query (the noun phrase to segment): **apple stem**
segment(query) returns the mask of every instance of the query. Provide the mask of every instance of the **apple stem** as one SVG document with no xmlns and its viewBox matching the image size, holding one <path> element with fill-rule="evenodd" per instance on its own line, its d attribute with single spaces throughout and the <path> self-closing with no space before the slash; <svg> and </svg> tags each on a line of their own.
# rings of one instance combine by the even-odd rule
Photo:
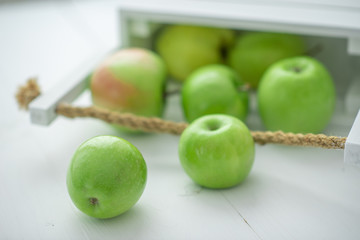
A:
<svg viewBox="0 0 360 240">
<path fill-rule="evenodd" d="M 92 197 L 88 199 L 90 200 L 89 201 L 91 205 L 97 205 L 99 202 L 97 198 Z"/>
<path fill-rule="evenodd" d="M 220 55 L 225 62 L 226 58 L 227 60 L 228 50 L 226 46 L 221 46 L 220 51 Z"/>
<path fill-rule="evenodd" d="M 245 84 L 238 87 L 238 91 L 245 92 L 247 92 L 251 90 L 251 85 L 248 83 Z"/>
<path fill-rule="evenodd" d="M 210 131 L 214 131 L 219 129 L 220 128 L 220 124 L 217 122 L 209 124 L 208 125 L 208 130 Z"/>
<path fill-rule="evenodd" d="M 296 73 L 300 73 L 302 70 L 300 67 L 296 66 L 295 66 L 290 69 Z"/>
</svg>

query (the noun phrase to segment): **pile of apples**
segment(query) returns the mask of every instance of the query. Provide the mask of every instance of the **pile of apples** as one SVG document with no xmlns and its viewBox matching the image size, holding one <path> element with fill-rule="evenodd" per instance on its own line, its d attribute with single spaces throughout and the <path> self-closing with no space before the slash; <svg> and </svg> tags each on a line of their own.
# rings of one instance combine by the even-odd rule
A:
<svg viewBox="0 0 360 240">
<path fill-rule="evenodd" d="M 305 55 L 306 47 L 303 39 L 299 36 L 289 34 L 261 32 L 247 32 L 238 34 L 234 30 L 197 26 L 169 25 L 164 28 L 157 37 L 154 51 L 141 48 L 121 49 L 98 66 L 92 74 L 90 87 L 94 104 L 101 107 L 120 112 L 128 112 L 138 115 L 150 117 L 161 117 L 165 106 L 166 87 L 169 77 L 178 82 L 181 87 L 181 103 L 184 115 L 190 124 L 181 135 L 179 143 L 179 159 L 185 171 L 193 181 L 202 186 L 210 188 L 228 188 L 239 184 L 247 177 L 253 165 L 255 153 L 253 140 L 250 132 L 244 123 L 249 111 L 249 91 L 253 91 L 257 96 L 257 106 L 260 117 L 266 129 L 298 133 L 319 133 L 326 127 L 334 111 L 335 99 L 335 90 L 333 81 L 327 70 L 318 60 Z M 126 211 L 138 201 L 145 187 L 147 170 L 145 162 L 140 152 L 130 143 L 123 139 L 112 136 L 100 136 L 89 140 L 80 146 L 73 157 L 68 173 L 67 182 L 70 196 L 79 209 L 91 216 L 105 218 L 116 216 Z"/>
<path fill-rule="evenodd" d="M 304 133 L 318 133 L 322 131 L 330 119 L 334 110 L 335 98 L 334 84 L 330 75 L 324 66 L 314 58 L 305 55 L 306 49 L 304 40 L 299 36 L 289 34 L 262 32 L 247 32 L 237 35 L 234 30 L 197 26 L 172 25 L 163 29 L 156 39 L 155 52 L 139 48 L 122 49 L 104 61 L 94 72 L 91 79 L 91 89 L 94 103 L 99 106 L 119 112 L 130 112 L 138 115 L 161 117 L 165 106 L 165 94 L 168 76 L 182 84 L 182 107 L 184 115 L 189 122 L 207 114 L 227 114 L 245 121 L 249 111 L 249 101 L 248 92 L 249 88 L 256 92 L 258 109 L 264 126 L 269 130 L 281 130 L 285 132 Z"/>
</svg>

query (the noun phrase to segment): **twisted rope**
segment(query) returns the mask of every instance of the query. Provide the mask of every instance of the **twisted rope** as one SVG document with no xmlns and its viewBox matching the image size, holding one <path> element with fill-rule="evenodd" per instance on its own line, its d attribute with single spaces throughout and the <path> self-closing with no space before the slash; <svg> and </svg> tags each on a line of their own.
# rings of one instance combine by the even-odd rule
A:
<svg viewBox="0 0 360 240">
<path fill-rule="evenodd" d="M 31 101 L 41 94 L 40 88 L 38 84 L 37 83 L 36 78 L 30 78 L 26 83 L 25 85 L 19 87 L 19 88 L 16 94 L 16 98 L 19 106 L 21 109 L 28 109 L 28 105 L 29 105 Z"/>
<path fill-rule="evenodd" d="M 128 113 L 122 113 L 114 112 L 101 108 L 95 106 L 85 107 L 77 107 L 67 104 L 59 104 L 56 110 L 57 114 L 65 116 L 69 118 L 84 117 L 90 117 L 99 119 L 112 124 L 116 124 L 136 130 L 140 130 L 145 132 L 166 133 L 180 135 L 183 131 L 188 125 L 187 123 L 178 123 L 157 118 L 153 117 L 143 117 Z"/>
<path fill-rule="evenodd" d="M 114 112 L 94 106 L 86 107 L 78 107 L 63 103 L 60 103 L 56 109 L 56 113 L 69 118 L 86 117 L 96 118 L 112 124 L 116 124 L 136 130 L 140 130 L 145 132 L 166 133 L 180 135 L 188 125 L 187 123 L 181 123 L 165 120 L 158 118 L 153 118 L 137 116 L 129 113 L 122 113 Z M 281 131 L 272 132 L 270 131 L 250 131 L 255 142 L 261 145 L 271 143 L 298 146 L 309 146 L 330 149 L 344 149 L 346 137 L 327 136 L 323 134 L 303 134 L 285 133 Z M 29 103 L 38 96 L 40 95 L 40 91 L 35 79 L 30 79 L 24 86 L 20 87 L 16 95 L 17 100 L 20 108 L 28 109 Z"/>
</svg>

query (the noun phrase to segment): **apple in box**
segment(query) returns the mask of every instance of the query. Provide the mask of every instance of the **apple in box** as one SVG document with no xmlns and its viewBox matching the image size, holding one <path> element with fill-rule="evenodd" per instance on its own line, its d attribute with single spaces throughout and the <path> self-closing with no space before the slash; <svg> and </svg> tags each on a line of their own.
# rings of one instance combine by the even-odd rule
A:
<svg viewBox="0 0 360 240">
<path fill-rule="evenodd" d="M 305 53 L 305 42 L 300 36 L 282 33 L 262 32 L 248 32 L 240 35 L 236 41 L 236 42 L 229 52 L 227 61 L 230 66 L 236 70 L 243 81 L 250 84 L 253 88 L 257 88 L 259 82 L 263 74 L 268 67 L 275 62 L 285 58 L 302 55 Z"/>
<path fill-rule="evenodd" d="M 153 117 L 159 117 L 162 115 L 165 103 L 164 94 L 166 79 L 166 69 L 165 64 L 161 58 L 156 54 L 148 50 L 139 48 L 121 49 L 106 59 L 96 68 L 91 77 L 90 90 L 91 88 L 93 102 L 97 106 L 120 112 L 127 112 L 142 116 Z"/>
<path fill-rule="evenodd" d="M 248 93 L 240 88 L 244 87 L 243 83 L 238 76 L 237 73 L 227 66 L 218 64 L 213 64 L 211 65 L 203 66 L 193 72 L 185 81 L 182 90 L 182 106 L 185 117 L 190 122 L 201 116 L 211 114 L 227 114 L 238 118 L 244 121 L 246 118 L 248 111 Z"/>
<path fill-rule="evenodd" d="M 304 133 L 319 133 L 324 129 L 330 120 L 334 111 L 336 97 L 334 84 L 330 74 L 324 66 L 317 60 L 313 58 L 304 56 L 285 59 L 277 62 L 270 66 L 261 79 L 258 90 L 258 105 L 261 118 L 267 129 L 272 131 L 281 130 L 285 132 Z"/>
<path fill-rule="evenodd" d="M 175 25 L 171 25 L 164 28 L 160 33 L 156 40 L 156 50 L 163 58 L 167 66 L 170 75 L 175 79 L 182 82 L 189 76 L 189 74 L 198 68 L 210 64 L 225 63 L 225 59 L 228 49 L 232 46 L 235 36 L 234 31 L 227 29 L 199 26 Z"/>
</svg>

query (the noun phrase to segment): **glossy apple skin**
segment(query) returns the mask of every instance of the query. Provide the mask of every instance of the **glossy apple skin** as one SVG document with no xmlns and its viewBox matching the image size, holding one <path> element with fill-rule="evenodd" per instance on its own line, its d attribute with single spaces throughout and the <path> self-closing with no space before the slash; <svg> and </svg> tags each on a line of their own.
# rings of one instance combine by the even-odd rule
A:
<svg viewBox="0 0 360 240">
<path fill-rule="evenodd" d="M 191 122 L 199 117 L 210 114 L 227 114 L 238 118 L 244 121 L 246 118 L 248 111 L 248 93 L 239 89 L 243 84 L 235 71 L 224 65 L 214 64 L 201 67 L 193 72 L 184 83 L 182 90 L 182 108 L 187 121 Z"/>
<path fill-rule="evenodd" d="M 226 115 L 216 114 L 202 117 L 196 120 L 185 129 L 180 138 L 179 145 L 179 156 L 181 164 L 188 176 L 196 183 L 204 187 L 217 189 L 233 187 L 246 179 L 253 165 L 255 152 L 254 147 L 254 142 L 250 132 L 242 121 L 234 117 Z"/>
<path fill-rule="evenodd" d="M 77 208 L 87 215 L 97 218 L 111 218 L 119 215 L 130 209 L 139 199 L 142 194 L 146 184 L 147 172 L 146 164 L 141 154 L 135 146 L 123 139 L 112 136 L 99 136 L 90 139 L 82 144 L 76 151 L 71 161 L 67 174 L 67 187 L 70 197 Z"/>
<path fill-rule="evenodd" d="M 319 133 L 324 129 L 330 120 L 334 110 L 336 95 L 333 81 L 327 69 L 317 60 L 309 57 L 295 57 L 282 60 L 272 65 L 265 73 L 260 83 L 258 90 L 258 105 L 261 118 L 267 129 L 272 131 L 281 130 L 285 132 L 304 133 Z"/>
<path fill-rule="evenodd" d="M 137 48 L 121 49 L 111 56 L 98 66 L 91 76 L 90 88 L 92 93 L 92 98 L 95 105 L 115 111 L 122 112 L 127 112 L 143 116 L 152 116 L 159 117 L 162 115 L 164 107 L 164 92 L 166 80 L 166 69 L 164 61 L 156 54 L 148 50 Z"/>
<path fill-rule="evenodd" d="M 183 82 L 191 72 L 200 67 L 205 65 L 225 62 L 223 55 L 233 43 L 235 36 L 233 31 L 225 29 L 197 26 L 175 25 L 166 28 L 161 32 L 156 42 L 156 50 L 163 58 L 166 63 L 169 73 L 172 77 L 181 82 Z"/>
<path fill-rule="evenodd" d="M 243 81 L 250 84 L 253 88 L 257 88 L 259 82 L 266 69 L 272 64 L 282 59 L 302 55 L 305 53 L 305 45 L 304 40 L 300 37 L 295 35 L 278 33 L 253 32 L 251 33 L 246 33 L 240 36 L 236 41 L 233 48 L 230 51 L 228 57 L 228 64 L 238 72 Z"/>
</svg>

